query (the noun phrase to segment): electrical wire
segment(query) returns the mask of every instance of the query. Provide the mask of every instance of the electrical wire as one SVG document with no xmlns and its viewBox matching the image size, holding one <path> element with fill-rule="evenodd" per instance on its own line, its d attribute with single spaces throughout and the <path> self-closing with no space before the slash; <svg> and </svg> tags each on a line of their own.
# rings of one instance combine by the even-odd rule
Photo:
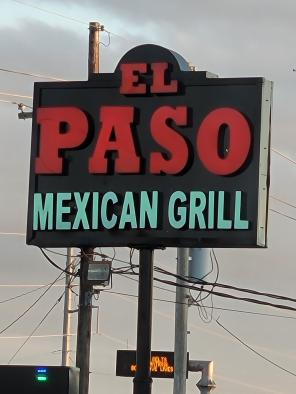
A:
<svg viewBox="0 0 296 394">
<path fill-rule="evenodd" d="M 204 281 L 193 281 L 189 278 L 186 278 L 170 272 L 161 268 L 156 266 L 154 271 L 167 275 L 172 276 L 185 282 L 189 283 L 189 285 L 184 285 L 176 283 L 171 281 L 167 281 L 159 278 L 154 278 L 154 280 L 164 284 L 171 285 L 177 287 L 184 287 L 191 290 L 195 290 L 202 291 L 206 293 L 215 295 L 221 297 L 243 301 L 276 308 L 289 310 L 296 311 L 296 308 L 280 304 L 275 304 L 264 301 L 258 300 L 253 298 L 239 297 L 231 294 L 219 292 L 202 288 L 196 286 L 196 283 L 204 285 L 215 285 L 215 287 L 219 287 L 237 291 L 270 298 L 292 302 L 296 302 L 295 298 L 269 293 L 256 291 L 256 290 L 237 287 L 238 286 L 233 286 L 216 282 L 212 283 Z M 218 265 L 218 261 L 214 251 L 213 252 Z M 129 278 L 133 280 L 135 279 Z"/>
<path fill-rule="evenodd" d="M 44 316 L 41 320 L 36 326 L 27 338 L 12 356 L 9 360 L 7 364 L 10 365 L 11 363 L 17 355 L 26 344 L 31 338 L 34 334 L 39 328 L 53 310 L 59 303 L 62 299 L 64 296 L 65 292 L 65 290 L 53 305 Z"/>
<path fill-rule="evenodd" d="M 294 205 L 283 200 L 274 196 L 270 196 L 271 199 L 275 200 L 284 204 L 291 207 L 296 208 L 296 205 Z"/>
<path fill-rule="evenodd" d="M 0 304 L 2 304 L 18 299 L 23 297 L 29 294 L 36 292 L 45 287 L 52 287 L 54 286 L 50 283 L 38 287 L 32 290 L 25 292 L 13 297 L 7 299 L 1 300 L 0 299 Z M 64 276 L 63 278 L 61 278 L 57 281 L 64 280 Z M 7 287 L 9 287 L 8 285 Z"/>
<path fill-rule="evenodd" d="M 108 37 L 108 42 L 106 45 L 104 42 L 100 41 L 99 44 L 100 44 L 107 48 L 108 47 L 110 46 L 111 42 L 111 38 L 110 36 L 111 32 L 103 30 L 104 31 L 107 33 Z"/>
<path fill-rule="evenodd" d="M 0 235 L 9 235 L 22 236 L 26 236 L 26 233 L 14 232 L 0 232 Z"/>
<path fill-rule="evenodd" d="M 289 215 L 283 213 L 274 209 L 270 208 L 269 210 L 282 216 L 292 220 L 295 221 L 296 221 L 296 218 Z"/>
<path fill-rule="evenodd" d="M 243 310 L 239 309 L 235 309 L 211 306 L 204 305 L 203 307 L 205 308 L 228 312 L 243 314 L 265 317 L 267 317 L 285 319 L 292 320 L 296 320 L 296 317 L 292 316 L 289 316 L 273 314 L 258 312 Z M 120 295 L 125 297 L 138 298 L 138 296 L 134 294 L 127 293 L 115 291 L 106 290 L 102 290 L 102 293 L 112 293 L 110 294 Z M 161 302 L 171 304 L 189 305 L 185 302 L 177 302 L 173 300 L 164 299 L 155 297 L 153 297 L 153 301 Z M 196 303 L 189 306 L 192 307 L 197 307 Z"/>
<path fill-rule="evenodd" d="M 244 346 L 258 356 L 266 361 L 272 365 L 285 372 L 295 377 L 296 377 L 296 373 L 293 372 L 287 369 L 276 363 L 270 359 L 260 353 L 250 346 L 236 335 L 228 329 L 221 323 L 220 323 L 218 319 L 217 318 L 216 323 L 222 328 L 229 334 Z"/>
<path fill-rule="evenodd" d="M 279 151 L 273 148 L 271 148 L 271 152 L 272 151 L 282 157 L 294 164 L 296 164 L 296 161 L 285 155 Z"/>
<path fill-rule="evenodd" d="M 205 281 L 199 280 L 194 280 L 194 281 L 190 278 L 181 276 L 168 271 L 162 268 L 156 266 L 155 271 L 162 274 L 171 276 L 177 279 L 179 279 L 190 284 L 191 285 L 181 285 L 174 282 L 162 280 L 159 278 L 155 278 L 155 280 L 165 284 L 184 287 L 193 290 L 203 291 L 209 294 L 212 294 L 240 300 L 247 301 L 254 303 L 258 302 L 260 304 L 264 305 L 268 305 L 277 307 L 278 304 L 272 304 L 261 301 L 254 299 L 250 299 L 241 297 L 233 296 L 229 294 L 219 293 L 196 286 L 197 284 L 201 285 L 205 285 L 223 288 L 251 294 L 275 299 L 279 300 L 292 302 L 296 302 L 296 299 L 294 298 L 281 295 L 263 292 L 258 291 L 251 289 L 243 288 L 235 286 L 214 282 L 213 283 Z M 294 310 L 295 308 L 286 307 L 282 304 L 279 308 L 285 309 Z M 216 262 L 218 265 L 218 261 L 214 251 L 213 251 Z M 128 276 L 129 280 L 137 281 L 138 280 L 129 277 Z M 119 272 L 113 272 L 116 274 L 122 274 Z M 129 262 L 124 262 L 127 264 Z"/>
<path fill-rule="evenodd" d="M 31 338 L 41 339 L 58 337 L 73 336 L 77 336 L 76 332 L 71 334 L 54 334 L 36 335 L 32 335 Z M 0 341 L 5 340 L 25 339 L 29 336 L 27 335 L 18 335 L 14 336 L 2 336 L 0 337 Z"/>
<path fill-rule="evenodd" d="M 62 268 L 58 265 L 45 253 L 43 249 L 39 247 L 39 248 L 41 252 L 44 256 L 48 262 L 56 268 L 65 273 L 71 276 L 77 277 L 75 276 L 77 276 L 77 272 L 75 273 L 73 273 L 67 270 Z"/>
<path fill-rule="evenodd" d="M 4 92 L 0 92 L 0 95 L 5 96 L 17 97 L 24 98 L 33 99 L 33 97 L 32 96 L 22 95 L 15 93 Z"/>
<path fill-rule="evenodd" d="M 7 103 L 11 104 L 18 105 L 18 103 L 13 101 L 6 100 L 2 100 L 1 98 L 0 102 Z"/>
<path fill-rule="evenodd" d="M 9 0 L 11 1 L 20 4 L 24 6 L 30 7 L 38 10 L 52 15 L 57 16 L 66 20 L 88 26 L 90 24 L 89 23 L 76 18 L 70 17 L 64 14 L 46 9 L 35 5 L 24 2 L 20 0 Z M 109 36 L 110 38 L 110 34 L 114 36 L 122 39 L 126 41 L 131 41 L 116 33 L 109 31 L 104 28 L 103 32 L 106 32 Z M 105 46 L 109 46 L 108 44 L 100 43 Z"/>
<path fill-rule="evenodd" d="M 221 297 L 238 300 L 256 304 L 264 306 L 268 306 L 280 309 L 285 309 L 293 311 L 296 311 L 296 308 L 291 307 L 279 304 L 274 304 L 254 299 L 245 298 L 229 295 L 231 294 L 213 292 L 213 295 L 221 296 Z M 174 282 L 163 280 L 159 278 L 154 277 L 154 280 L 158 282 L 166 284 L 171 286 L 178 287 L 176 286 L 182 287 L 189 288 L 196 291 L 195 287 L 186 285 L 177 284 Z M 165 291 L 169 291 L 170 292 L 175 293 L 175 291 L 159 287 L 155 285 L 153 286 L 156 288 L 158 288 Z M 124 278 L 137 282 L 139 280 L 123 275 Z M 276 317 L 279 315 L 267 314 L 265 315 L 270 316 Z M 225 309 L 214 307 L 212 308 L 220 310 L 219 309 L 223 310 Z M 210 291 L 206 289 L 202 290 L 209 293 Z M 260 314 L 260 313 L 255 312 L 252 314 Z M 233 311 L 230 309 L 226 309 L 224 310 Z M 251 314 L 253 313 L 251 312 L 245 312 Z M 242 314 L 245 311 L 241 311 Z M 232 310 L 235 311 L 239 311 L 237 310 Z M 288 318 L 292 319 L 292 317 Z M 174 302 L 176 301 L 171 301 Z"/>
<path fill-rule="evenodd" d="M 3 72 L 9 73 L 26 76 L 35 77 L 42 79 L 45 79 L 57 81 L 68 81 L 65 79 L 59 78 L 57 77 L 40 74 L 32 73 L 21 71 L 11 69 L 1 68 L 0 67 L 0 71 Z"/>
<path fill-rule="evenodd" d="M 175 294 L 175 291 L 161 287 L 154 284 L 153 283 L 153 288 L 154 288 L 164 291 Z M 127 279 L 131 281 L 133 281 L 137 283 L 138 283 L 138 279 L 135 279 L 125 275 L 122 275 L 123 278 Z M 121 275 L 120 273 L 115 272 L 113 273 Z"/>
<path fill-rule="evenodd" d="M 155 267 L 156 272 L 158 272 L 181 280 L 190 284 L 194 284 L 211 286 L 218 287 L 230 290 L 234 290 L 240 292 L 242 292 L 254 295 L 258 295 L 264 297 L 272 298 L 274 299 L 292 302 L 296 303 L 296 298 L 270 293 L 263 292 L 251 289 L 239 287 L 231 285 L 215 282 L 213 282 L 213 283 L 201 280 L 193 280 L 190 278 L 181 276 L 160 268 L 159 267 Z M 212 293 L 211 292 L 210 290 L 206 290 L 204 291 Z"/>
<path fill-rule="evenodd" d="M 47 248 L 43 248 L 43 250 L 45 250 L 53 254 L 58 255 L 65 257 L 69 257 L 67 256 L 69 255 L 67 253 L 63 253 L 51 250 L 52 249 Z M 78 255 L 74 255 L 68 256 L 72 258 L 74 258 L 80 257 L 80 254 L 76 254 Z"/>
<path fill-rule="evenodd" d="M 46 289 L 30 306 L 15 319 L 0 331 L 0 335 L 2 334 L 15 324 L 17 322 L 31 310 L 45 295 L 60 278 L 62 274 L 62 272 Z"/>
<path fill-rule="evenodd" d="M 80 20 L 76 18 L 69 17 L 63 14 L 53 11 L 47 9 L 31 4 L 24 2 L 20 0 L 9 0 L 15 3 L 21 4 L 21 5 L 29 7 L 49 14 L 57 16 L 70 21 L 85 25 L 88 25 L 88 23 L 84 21 Z"/>
<path fill-rule="evenodd" d="M 17 105 L 19 110 L 21 110 L 22 113 L 24 109 L 28 108 L 32 109 L 34 108 L 28 105 L 29 104 L 22 103 L 18 103 L 13 101 L 3 100 L 0 99 L 0 102 L 3 103 L 8 103 L 13 105 Z"/>
<path fill-rule="evenodd" d="M 240 297 L 225 293 L 203 289 L 203 291 L 207 293 L 211 293 L 214 295 L 224 298 L 232 299 L 256 304 L 264 306 L 269 306 L 275 308 L 293 311 L 296 312 L 296 308 L 281 304 L 275 304 L 268 302 L 263 301 L 252 298 Z M 193 286 L 188 285 L 184 285 L 170 281 L 163 280 L 159 278 L 154 278 L 155 281 L 169 285 L 171 285 L 177 287 L 183 287 L 189 289 L 195 289 L 195 287 Z"/>
</svg>

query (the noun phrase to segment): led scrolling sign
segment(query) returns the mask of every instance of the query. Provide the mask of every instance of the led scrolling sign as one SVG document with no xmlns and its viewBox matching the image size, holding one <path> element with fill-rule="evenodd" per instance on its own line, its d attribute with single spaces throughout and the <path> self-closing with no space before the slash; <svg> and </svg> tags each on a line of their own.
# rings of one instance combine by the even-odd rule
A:
<svg viewBox="0 0 296 394">
<path fill-rule="evenodd" d="M 100 74 L 85 82 L 51 83 L 35 83 L 27 239 L 27 243 L 42 246 L 60 247 L 65 246 L 147 246 L 246 247 L 265 246 L 269 176 L 269 140 L 272 84 L 262 78 L 216 78 L 205 72 L 188 71 L 186 60 L 169 50 L 153 45 L 144 45 L 131 50 L 122 58 L 113 74 Z"/>
<path fill-rule="evenodd" d="M 152 351 L 151 356 L 150 369 L 152 378 L 166 378 L 164 379 L 174 378 L 174 352 L 164 351 Z M 116 376 L 129 377 L 135 376 L 136 371 L 137 367 L 136 362 L 136 351 L 130 350 L 117 350 L 116 367 Z M 187 353 L 187 361 L 186 376 L 188 379 L 188 369 L 189 353 Z"/>
</svg>

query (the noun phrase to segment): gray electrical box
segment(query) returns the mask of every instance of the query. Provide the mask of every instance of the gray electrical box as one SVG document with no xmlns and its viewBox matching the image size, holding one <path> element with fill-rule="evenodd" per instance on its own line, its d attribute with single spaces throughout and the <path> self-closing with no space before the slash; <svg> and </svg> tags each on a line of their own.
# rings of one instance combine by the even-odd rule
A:
<svg viewBox="0 0 296 394">
<path fill-rule="evenodd" d="M 24 365 L 20 366 L 10 365 L 0 365 L 0 372 L 1 392 L 5 393 L 14 394 L 26 393 L 27 394 L 79 394 L 79 369 L 70 367 L 60 366 L 32 366 Z"/>
</svg>

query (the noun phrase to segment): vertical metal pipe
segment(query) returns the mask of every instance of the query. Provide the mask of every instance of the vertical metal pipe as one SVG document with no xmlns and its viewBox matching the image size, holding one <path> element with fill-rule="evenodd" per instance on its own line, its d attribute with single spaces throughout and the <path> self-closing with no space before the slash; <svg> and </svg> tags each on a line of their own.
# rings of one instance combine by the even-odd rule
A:
<svg viewBox="0 0 296 394">
<path fill-rule="evenodd" d="M 139 266 L 139 277 L 138 300 L 138 313 L 137 336 L 137 340 L 136 363 L 137 367 L 135 377 L 133 381 L 133 394 L 151 394 L 152 386 L 152 381 L 150 368 L 151 356 L 151 343 L 152 321 L 152 308 L 153 286 L 153 257 L 154 253 L 153 249 L 140 249 Z"/>
<path fill-rule="evenodd" d="M 62 353 L 62 366 L 70 366 L 70 342 L 71 320 L 71 313 L 68 311 L 71 310 L 73 305 L 73 294 L 70 288 L 72 279 L 73 279 L 71 275 L 66 273 L 65 284 L 64 310 L 63 330 Z M 67 248 L 67 255 L 66 268 L 70 273 L 74 273 L 75 268 L 72 257 L 73 249 L 71 248 Z"/>
<path fill-rule="evenodd" d="M 188 304 L 189 290 L 182 287 L 176 287 L 176 294 L 175 317 L 175 335 L 174 366 L 174 387 L 173 394 L 186 394 L 186 384 L 187 362 L 187 332 L 188 310 Z M 182 276 L 188 276 L 188 272 L 189 248 L 178 248 L 177 253 L 177 275 Z M 183 280 L 177 279 L 177 284 L 184 284 Z"/>
</svg>

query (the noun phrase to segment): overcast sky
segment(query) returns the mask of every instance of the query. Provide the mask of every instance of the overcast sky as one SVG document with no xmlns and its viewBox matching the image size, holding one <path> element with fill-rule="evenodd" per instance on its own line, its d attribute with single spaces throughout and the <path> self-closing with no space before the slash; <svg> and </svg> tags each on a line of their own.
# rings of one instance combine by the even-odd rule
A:
<svg viewBox="0 0 296 394">
<path fill-rule="evenodd" d="M 31 1 L 2 0 L 0 16 L 0 68 L 24 71 L 74 80 L 87 80 L 88 21 L 99 21 L 110 33 L 110 46 L 101 45 L 101 72 L 112 72 L 125 52 L 138 44 L 153 43 L 173 49 L 201 70 L 211 71 L 222 77 L 262 76 L 274 82 L 273 119 L 272 126 L 271 195 L 296 206 L 296 168 L 294 163 L 279 155 L 275 150 L 296 161 L 295 119 L 296 87 L 295 25 L 296 5 L 295 1 L 255 0 L 168 1 L 102 0 L 76 1 Z M 16 105 L 4 101 L 23 102 L 32 106 L 31 98 L 6 96 L 3 92 L 32 97 L 34 81 L 43 80 L 0 71 L 0 113 L 1 121 L 0 144 L 0 242 L 1 258 L 0 301 L 28 290 L 24 285 L 51 283 L 59 273 L 46 262 L 37 248 L 25 245 L 25 238 L 21 235 L 9 235 L 4 233 L 25 233 L 26 222 L 31 126 L 31 121 L 18 121 Z M 196 308 L 192 307 L 189 312 L 189 350 L 191 359 L 215 360 L 216 394 L 274 393 L 289 394 L 295 390 L 295 377 L 271 365 L 246 349 L 218 326 L 215 320 L 208 324 L 203 323 Z M 296 297 L 295 237 L 296 221 L 270 211 L 268 232 L 269 248 L 265 250 L 216 250 L 219 262 L 221 282 Z M 101 392 L 126 394 L 132 392 L 132 380 L 125 378 L 115 378 L 116 349 L 135 348 L 137 306 L 135 298 L 106 293 L 101 296 L 99 334 L 93 335 L 92 344 L 90 394 Z M 214 306 L 290 316 L 295 319 L 288 319 L 230 312 L 216 310 L 213 316 L 259 352 L 290 371 L 296 374 L 295 314 L 214 298 Z M 10 329 L 0 336 L 0 363 L 6 363 L 60 295 L 62 288 L 56 287 L 50 291 L 34 309 Z M 61 337 L 31 338 L 13 361 L 17 364 L 60 364 Z M 174 305 L 154 301 L 153 349 L 172 350 L 174 341 Z M 40 292 L 1 305 L 0 330 L 6 326 L 37 298 Z M 34 335 L 59 335 L 62 329 L 62 302 Z M 157 252 L 156 263 L 174 272 L 176 267 L 176 249 Z M 113 291 L 136 295 L 137 284 L 119 276 L 113 279 Z M 172 381 L 153 380 L 153 394 L 167 394 L 172 392 Z M 295 209 L 271 198 L 269 207 L 296 219 Z M 195 384 L 201 376 L 190 375 L 188 382 L 188 393 L 198 393 Z M 155 289 L 155 297 L 173 301 L 174 294 Z M 128 259 L 128 249 L 117 249 L 117 257 Z M 66 264 L 63 257 L 53 255 L 54 260 L 61 265 Z M 101 41 L 108 45 L 108 33 L 101 33 Z M 57 13 L 75 19 L 71 21 L 61 17 Z M 96 312 L 94 312 L 94 332 L 96 329 Z M 21 287 L 2 287 L 7 284 Z M 44 12 L 37 7 L 53 12 Z M 25 337 L 8 339 L 15 336 Z"/>
</svg>

